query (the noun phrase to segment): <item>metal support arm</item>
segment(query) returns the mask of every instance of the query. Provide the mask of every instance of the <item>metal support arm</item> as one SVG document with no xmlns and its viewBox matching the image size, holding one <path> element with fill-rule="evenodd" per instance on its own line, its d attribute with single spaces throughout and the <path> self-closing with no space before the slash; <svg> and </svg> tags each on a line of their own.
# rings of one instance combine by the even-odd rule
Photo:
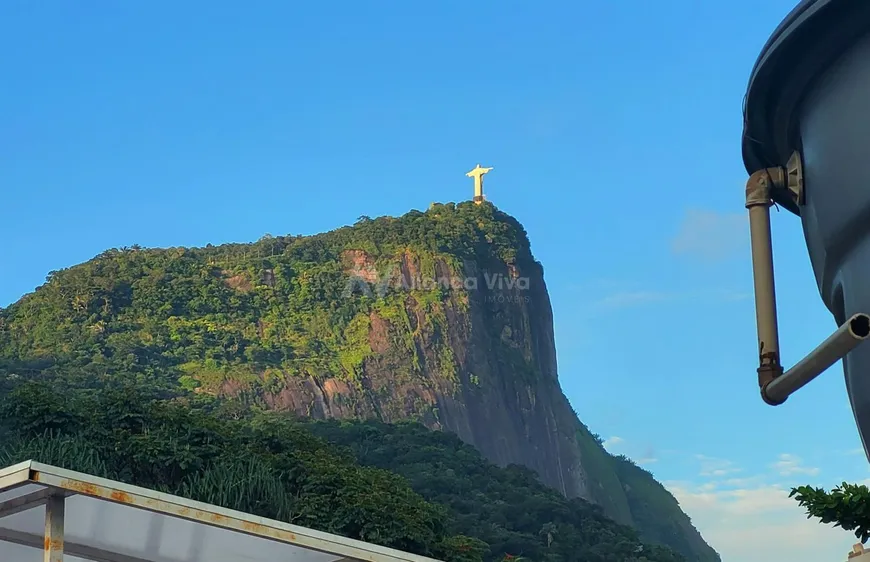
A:
<svg viewBox="0 0 870 562">
<path fill-rule="evenodd" d="M 803 198 L 803 181 L 799 154 L 794 153 L 787 166 L 759 170 L 752 174 L 746 184 L 746 207 L 749 212 L 751 245 L 759 354 L 758 381 L 762 399 L 770 405 L 780 405 L 793 393 L 815 378 L 870 336 L 870 315 L 856 314 L 818 347 L 791 369 L 783 373 L 779 344 L 770 219 L 770 208 L 773 204 L 772 193 L 786 194 L 800 205 Z"/>
</svg>

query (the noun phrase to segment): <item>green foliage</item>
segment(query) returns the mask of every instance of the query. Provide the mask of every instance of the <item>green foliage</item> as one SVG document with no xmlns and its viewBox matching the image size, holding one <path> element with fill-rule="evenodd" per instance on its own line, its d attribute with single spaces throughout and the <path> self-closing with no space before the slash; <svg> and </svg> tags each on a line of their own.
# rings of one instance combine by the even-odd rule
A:
<svg viewBox="0 0 870 562">
<path fill-rule="evenodd" d="M 465 562 L 482 561 L 482 544 L 469 538 L 447 533 L 447 514 L 444 508 L 426 501 L 412 490 L 404 479 L 384 470 L 359 466 L 354 460 L 289 421 L 268 415 L 253 415 L 244 420 L 227 420 L 219 409 L 209 411 L 187 401 L 168 402 L 150 399 L 133 388 L 96 394 L 56 394 L 45 386 L 25 383 L 0 399 L 0 461 L 5 465 L 32 459 L 222 506 L 430 556 Z"/>
<path fill-rule="evenodd" d="M 370 319 L 368 315 L 360 313 L 350 321 L 344 331 L 344 344 L 339 352 L 340 362 L 345 372 L 357 377 L 360 373 L 365 359 L 371 355 L 372 351 L 369 341 Z"/>
<path fill-rule="evenodd" d="M 633 520 L 631 511 L 621 483 L 614 469 L 611 455 L 598 443 L 585 425 L 578 420 L 575 438 L 579 447 L 585 470 L 590 479 L 599 484 L 590 490 L 598 504 L 604 506 L 611 515 L 618 521 L 625 524 L 632 524 Z"/>
<path fill-rule="evenodd" d="M 806 509 L 808 518 L 816 517 L 823 523 L 827 524 L 831 523 L 848 531 L 853 531 L 855 535 L 862 543 L 866 543 L 870 535 L 870 490 L 864 485 L 843 483 L 828 492 L 821 488 L 814 488 L 810 486 L 803 486 L 792 489 L 789 496 L 797 500 L 801 507 Z"/>
<path fill-rule="evenodd" d="M 690 519 L 681 509 L 676 499 L 667 489 L 654 479 L 653 475 L 622 455 L 614 456 L 610 457 L 625 494 L 635 526 L 638 530 L 642 539 L 653 543 L 664 544 L 681 553 L 691 553 L 694 560 L 698 562 L 720 562 L 720 557 L 694 530 Z"/>
<path fill-rule="evenodd" d="M 474 537 L 489 545 L 489 560 L 496 561 L 520 557 L 530 560 L 565 561 L 677 561 L 685 558 L 664 547 L 642 544 L 633 529 L 614 523 L 599 507 L 579 499 L 569 499 L 539 482 L 535 473 L 517 465 L 501 469 L 487 461 L 472 447 L 465 444 L 453 434 L 433 432 L 415 423 L 384 424 L 374 421 L 359 422 L 339 421 L 299 422 L 316 435 L 338 446 L 349 448 L 361 464 L 389 470 L 407 478 L 413 489 L 429 501 L 445 506 L 450 514 L 449 533 Z"/>
<path fill-rule="evenodd" d="M 539 482 L 531 471 L 519 467 L 497 468 L 453 435 L 430 431 L 416 424 L 387 425 L 371 422 L 298 422 L 267 413 L 239 413 L 230 405 L 212 401 L 156 400 L 131 387 L 96 393 L 58 393 L 39 383 L 25 383 L 0 398 L 0 464 L 5 465 L 32 459 L 193 499 L 454 562 L 490 562 L 521 557 L 528 560 L 607 562 L 677 562 L 685 559 L 667 549 L 641 543 L 632 529 L 613 523 L 597 507 L 577 499 L 569 500 Z"/>
<path fill-rule="evenodd" d="M 11 374 L 56 381 L 68 387 L 99 387 L 116 378 L 135 380 L 164 390 L 248 393 L 256 401 L 286 377 L 308 376 L 357 380 L 372 352 L 368 341 L 369 317 L 374 312 L 391 323 L 391 334 L 408 352 L 408 372 L 421 371 L 423 351 L 431 353 L 445 379 L 457 379 L 453 352 L 445 335 L 447 307 L 462 311 L 469 301 L 462 289 L 463 261 L 524 260 L 531 267 L 539 267 L 531 256 L 527 235 L 517 221 L 488 204 L 435 205 L 428 213 L 412 212 L 402 217 L 360 218 L 356 225 L 315 236 L 266 236 L 256 243 L 189 249 L 146 250 L 137 247 L 109 250 L 86 263 L 49 274 L 46 284 L 0 313 L 0 379 Z M 347 294 L 359 251 L 369 273 L 391 280 L 384 294 L 376 286 Z"/>
</svg>

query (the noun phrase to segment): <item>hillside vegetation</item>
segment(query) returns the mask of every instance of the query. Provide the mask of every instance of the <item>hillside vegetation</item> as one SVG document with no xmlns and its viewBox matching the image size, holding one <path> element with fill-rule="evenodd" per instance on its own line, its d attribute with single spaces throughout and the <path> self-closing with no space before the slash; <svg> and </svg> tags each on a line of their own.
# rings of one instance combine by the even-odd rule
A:
<svg viewBox="0 0 870 562">
<path fill-rule="evenodd" d="M 391 426 L 368 423 L 297 423 L 270 413 L 246 413 L 206 400 L 161 400 L 134 387 L 119 387 L 95 393 L 59 393 L 45 385 L 25 383 L 5 392 L 0 400 L 0 466 L 32 459 L 259 515 L 450 561 L 467 562 L 522 557 L 532 560 L 602 562 L 677 562 L 685 559 L 664 547 L 642 545 L 633 529 L 613 523 L 596 507 L 580 499 L 569 500 L 538 483 L 532 473 L 519 467 L 499 468 L 483 460 L 477 452 L 448 434 L 433 432 L 416 425 Z M 374 466 L 393 466 L 398 474 Z M 355 457 L 361 458 L 368 468 L 357 463 Z M 320 434 L 335 444 L 318 439 Z"/>
<path fill-rule="evenodd" d="M 430 278 L 436 279 L 436 255 L 455 272 L 463 259 L 488 258 L 494 254 L 508 261 L 515 259 L 518 251 L 528 253 L 524 230 L 515 220 L 490 206 L 448 205 L 427 213 L 413 212 L 400 218 L 360 219 L 356 225 L 315 236 L 268 236 L 254 244 L 198 248 L 143 249 L 136 247 L 110 250 L 81 265 L 48 274 L 47 283 L 0 314 L 0 357 L 15 363 L 16 372 L 62 377 L 64 383 L 91 386 L 115 376 L 147 380 L 163 386 L 215 391 L 227 380 L 241 384 L 245 396 L 252 399 L 279 387 L 283 378 L 309 376 L 355 380 L 363 360 L 373 352 L 366 337 L 372 310 L 397 323 L 410 323 L 404 304 L 407 294 L 403 291 L 348 297 L 347 265 L 341 255 L 349 248 L 367 253 L 377 271 L 388 267 L 399 253 L 412 252 Z M 436 284 L 410 288 L 409 293 L 432 313 L 426 319 L 445 328 L 440 303 L 451 288 Z M 454 367 L 448 355 L 443 369 L 449 377 Z M 402 343 L 415 354 L 413 339 Z"/>
<path fill-rule="evenodd" d="M 0 386 L 10 440 L 0 442 L 9 459 L 32 451 L 37 459 L 178 493 L 232 504 L 239 508 L 434 556 L 497 560 L 507 554 L 538 560 L 681 560 L 718 562 L 718 555 L 703 541 L 673 497 L 645 471 L 607 453 L 572 411 L 558 384 L 551 309 L 541 266 L 533 257 L 524 227 L 490 204 L 437 205 L 399 217 L 361 218 L 353 225 L 315 236 L 266 236 L 256 243 L 170 249 L 112 248 L 81 265 L 49 273 L 45 284 L 0 312 Z M 249 489 L 253 501 L 232 495 L 219 481 L 275 471 L 283 476 L 282 488 Z M 45 398 L 54 410 L 41 414 L 32 383 L 45 383 L 60 394 Z M 363 506 L 338 504 L 367 486 L 374 491 Z M 393 526 L 373 514 L 380 509 L 402 514 Z M 351 422 L 314 422 L 303 418 L 340 418 Z M 471 278 L 482 284 L 478 292 L 463 285 Z M 409 502 L 403 512 L 388 496 Z M 163 476 L 155 471 L 163 463 L 173 469 Z M 22 405 L 9 400 L 14 388 Z M 119 439 L 117 450 L 105 445 Z"/>
</svg>

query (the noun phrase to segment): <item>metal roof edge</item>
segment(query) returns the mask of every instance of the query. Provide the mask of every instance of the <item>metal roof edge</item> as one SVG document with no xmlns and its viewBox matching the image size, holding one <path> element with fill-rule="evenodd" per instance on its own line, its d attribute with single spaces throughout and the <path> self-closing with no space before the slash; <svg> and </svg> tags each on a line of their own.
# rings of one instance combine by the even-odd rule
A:
<svg viewBox="0 0 870 562">
<path fill-rule="evenodd" d="M 145 510 L 181 518 L 207 525 L 219 527 L 330 554 L 374 562 L 440 562 L 435 559 L 303 527 L 164 493 L 149 489 L 65 469 L 37 462 L 28 461 L 0 471 L 0 475 L 24 471 L 28 473 L 27 481 L 68 491 Z"/>
<path fill-rule="evenodd" d="M 0 492 L 28 482 L 29 480 L 33 461 L 27 460 L 11 466 L 0 469 Z"/>
</svg>

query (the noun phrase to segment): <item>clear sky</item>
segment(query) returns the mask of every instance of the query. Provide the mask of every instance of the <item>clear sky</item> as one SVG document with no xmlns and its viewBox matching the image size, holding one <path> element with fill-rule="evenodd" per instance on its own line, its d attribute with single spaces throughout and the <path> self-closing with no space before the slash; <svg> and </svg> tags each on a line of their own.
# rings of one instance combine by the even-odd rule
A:
<svg viewBox="0 0 870 562">
<path fill-rule="evenodd" d="M 524 222 L 545 272 L 554 307 L 561 382 L 583 421 L 608 440 L 609 449 L 638 459 L 674 492 L 707 540 L 730 562 L 845 560 L 853 536 L 810 522 L 784 492 L 793 484 L 832 485 L 869 478 L 838 365 L 779 408 L 766 407 L 758 396 L 755 371 L 756 345 L 740 151 L 741 105 L 749 72 L 763 43 L 796 0 L 549 2 L 460 1 L 416 2 L 222 2 L 38 2 L 7 0 L 0 5 L 0 262 L 0 305 L 7 305 L 43 282 L 45 273 L 87 260 L 107 248 L 133 245 L 158 247 L 256 240 L 264 234 L 311 234 L 352 223 L 361 215 L 395 215 L 436 202 L 468 200 L 473 186 L 464 173 L 478 163 L 495 168 L 486 178 L 489 200 Z M 818 297 L 798 220 L 783 211 L 773 218 L 784 360 L 790 366 L 836 326 Z"/>
</svg>

